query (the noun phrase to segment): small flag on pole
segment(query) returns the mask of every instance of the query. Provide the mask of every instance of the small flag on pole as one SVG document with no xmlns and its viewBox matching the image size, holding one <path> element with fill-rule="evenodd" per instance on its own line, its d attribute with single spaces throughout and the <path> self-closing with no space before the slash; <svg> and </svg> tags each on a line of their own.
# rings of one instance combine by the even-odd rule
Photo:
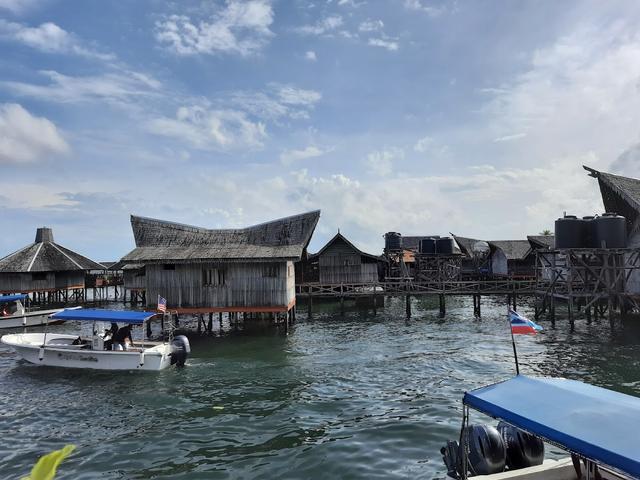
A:
<svg viewBox="0 0 640 480">
<path fill-rule="evenodd" d="M 513 334 L 535 334 L 539 331 L 544 330 L 541 326 L 530 320 L 520 315 L 516 312 L 512 310 L 509 310 L 509 318 L 511 326 L 511 330 Z"/>
<path fill-rule="evenodd" d="M 157 310 L 161 312 L 166 313 L 166 299 L 159 295 L 158 296 L 158 301 Z"/>
</svg>

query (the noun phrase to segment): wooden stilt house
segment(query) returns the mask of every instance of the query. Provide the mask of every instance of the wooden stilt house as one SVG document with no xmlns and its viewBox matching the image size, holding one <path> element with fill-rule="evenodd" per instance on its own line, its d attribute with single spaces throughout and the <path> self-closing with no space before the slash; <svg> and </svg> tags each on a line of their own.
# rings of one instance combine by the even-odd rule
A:
<svg viewBox="0 0 640 480">
<path fill-rule="evenodd" d="M 295 303 L 295 287 L 294 264 L 305 252 L 320 216 L 319 210 L 240 229 L 209 229 L 132 215 L 131 221 L 136 248 L 121 259 L 120 263 L 137 265 L 137 271 L 144 265 L 144 274 L 136 279 L 144 281 L 147 305 L 153 307 L 157 305 L 158 294 L 165 298 L 169 309 L 187 313 L 236 312 L 287 312 Z"/>
<path fill-rule="evenodd" d="M 85 286 L 85 275 L 91 270 L 106 271 L 105 266 L 58 244 L 54 242 L 52 228 L 38 228 L 34 242 L 5 257 L 0 260 L 0 293 L 63 292 L 84 290 Z"/>
<path fill-rule="evenodd" d="M 366 253 L 360 250 L 344 236 L 339 231 L 320 251 L 308 257 L 298 268 L 304 278 L 299 274 L 298 279 L 304 282 L 318 282 L 322 284 L 365 283 L 373 283 L 379 280 L 383 259 L 374 255 Z"/>
</svg>

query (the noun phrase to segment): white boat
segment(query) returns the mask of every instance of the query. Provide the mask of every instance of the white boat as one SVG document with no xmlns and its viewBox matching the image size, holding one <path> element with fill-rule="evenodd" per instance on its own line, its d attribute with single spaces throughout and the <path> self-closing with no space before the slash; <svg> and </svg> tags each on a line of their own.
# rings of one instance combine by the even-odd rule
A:
<svg viewBox="0 0 640 480">
<path fill-rule="evenodd" d="M 441 451 L 450 477 L 464 480 L 470 477 L 489 480 L 563 480 L 590 479 L 615 480 L 640 478 L 640 451 L 637 441 L 640 430 L 640 398 L 635 397 L 576 381 L 557 378 L 537 378 L 518 375 L 511 379 L 465 393 L 463 400 L 463 419 L 459 442 L 449 442 Z M 497 429 L 489 425 L 468 425 L 470 408 L 500 420 Z M 544 460 L 544 441 L 572 454 L 558 460 Z"/>
<path fill-rule="evenodd" d="M 49 316 L 64 309 L 60 308 L 43 310 L 30 310 L 26 305 L 28 301 L 28 294 L 16 294 L 14 295 L 6 295 L 0 296 L 0 329 L 6 329 L 24 327 L 41 326 L 47 324 Z"/>
<path fill-rule="evenodd" d="M 66 309 L 51 315 L 51 320 L 93 321 L 93 335 L 86 337 L 77 335 L 50 332 L 9 334 L 2 337 L 0 341 L 14 349 L 19 356 L 28 362 L 36 365 L 101 370 L 134 370 L 159 371 L 171 365 L 183 366 L 190 351 L 188 339 L 181 335 L 167 342 L 149 342 L 144 337 L 146 322 L 157 313 L 144 312 L 86 309 Z M 138 325 L 142 327 L 141 340 L 136 342 L 122 350 L 105 349 L 105 344 L 109 345 L 111 339 L 108 334 L 97 332 L 96 327 L 98 322 L 107 322 L 119 324 Z"/>
</svg>

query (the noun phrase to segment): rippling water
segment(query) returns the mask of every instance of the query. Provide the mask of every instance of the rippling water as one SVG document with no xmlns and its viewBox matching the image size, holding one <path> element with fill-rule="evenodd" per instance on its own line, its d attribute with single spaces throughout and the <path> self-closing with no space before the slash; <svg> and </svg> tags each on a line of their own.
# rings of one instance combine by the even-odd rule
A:
<svg viewBox="0 0 640 480">
<path fill-rule="evenodd" d="M 504 305 L 483 298 L 483 319 L 473 319 L 471 300 L 449 300 L 446 318 L 439 320 L 437 303 L 424 299 L 414 300 L 412 319 L 406 319 L 403 299 L 387 299 L 386 307 L 377 311 L 356 310 L 340 315 L 336 306 L 322 305 L 310 320 L 299 314 L 299 321 L 287 336 L 272 330 L 231 330 L 227 324 L 223 335 L 205 336 L 190 335 L 193 349 L 187 368 L 156 373 L 99 373 L 35 367 L 18 361 L 12 351 L 0 345 L 0 470 L 3 478 L 17 478 L 27 473 L 38 456 L 71 442 L 78 446 L 76 452 L 62 464 L 58 479 L 104 479 L 347 478 L 445 478 L 438 448 L 458 434 L 461 417 L 461 400 L 464 390 L 509 377 L 515 372 Z M 545 332 L 535 337 L 517 337 L 522 373 L 571 377 L 640 396 L 640 320 L 610 323 L 606 321 L 578 321 L 572 333 L 566 321 L 558 320 L 554 329 L 544 321 Z M 526 303 L 520 311 L 533 315 Z M 60 330 L 78 326 L 66 324 Z"/>
</svg>

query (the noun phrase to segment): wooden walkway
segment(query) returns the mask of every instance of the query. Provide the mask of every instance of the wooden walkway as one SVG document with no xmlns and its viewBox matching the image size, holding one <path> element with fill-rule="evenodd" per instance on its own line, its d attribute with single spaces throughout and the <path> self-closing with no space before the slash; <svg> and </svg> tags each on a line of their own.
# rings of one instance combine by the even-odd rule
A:
<svg viewBox="0 0 640 480">
<path fill-rule="evenodd" d="M 353 283 L 333 284 L 305 283 L 296 285 L 296 294 L 302 297 L 308 296 L 315 297 L 357 297 L 382 295 L 386 296 L 417 295 L 446 295 L 450 296 L 475 295 L 534 295 L 536 284 L 535 279 L 525 280 L 504 279 L 499 280 L 457 281 L 456 280 L 431 282 L 427 281 L 392 281 L 369 283 Z"/>
</svg>

